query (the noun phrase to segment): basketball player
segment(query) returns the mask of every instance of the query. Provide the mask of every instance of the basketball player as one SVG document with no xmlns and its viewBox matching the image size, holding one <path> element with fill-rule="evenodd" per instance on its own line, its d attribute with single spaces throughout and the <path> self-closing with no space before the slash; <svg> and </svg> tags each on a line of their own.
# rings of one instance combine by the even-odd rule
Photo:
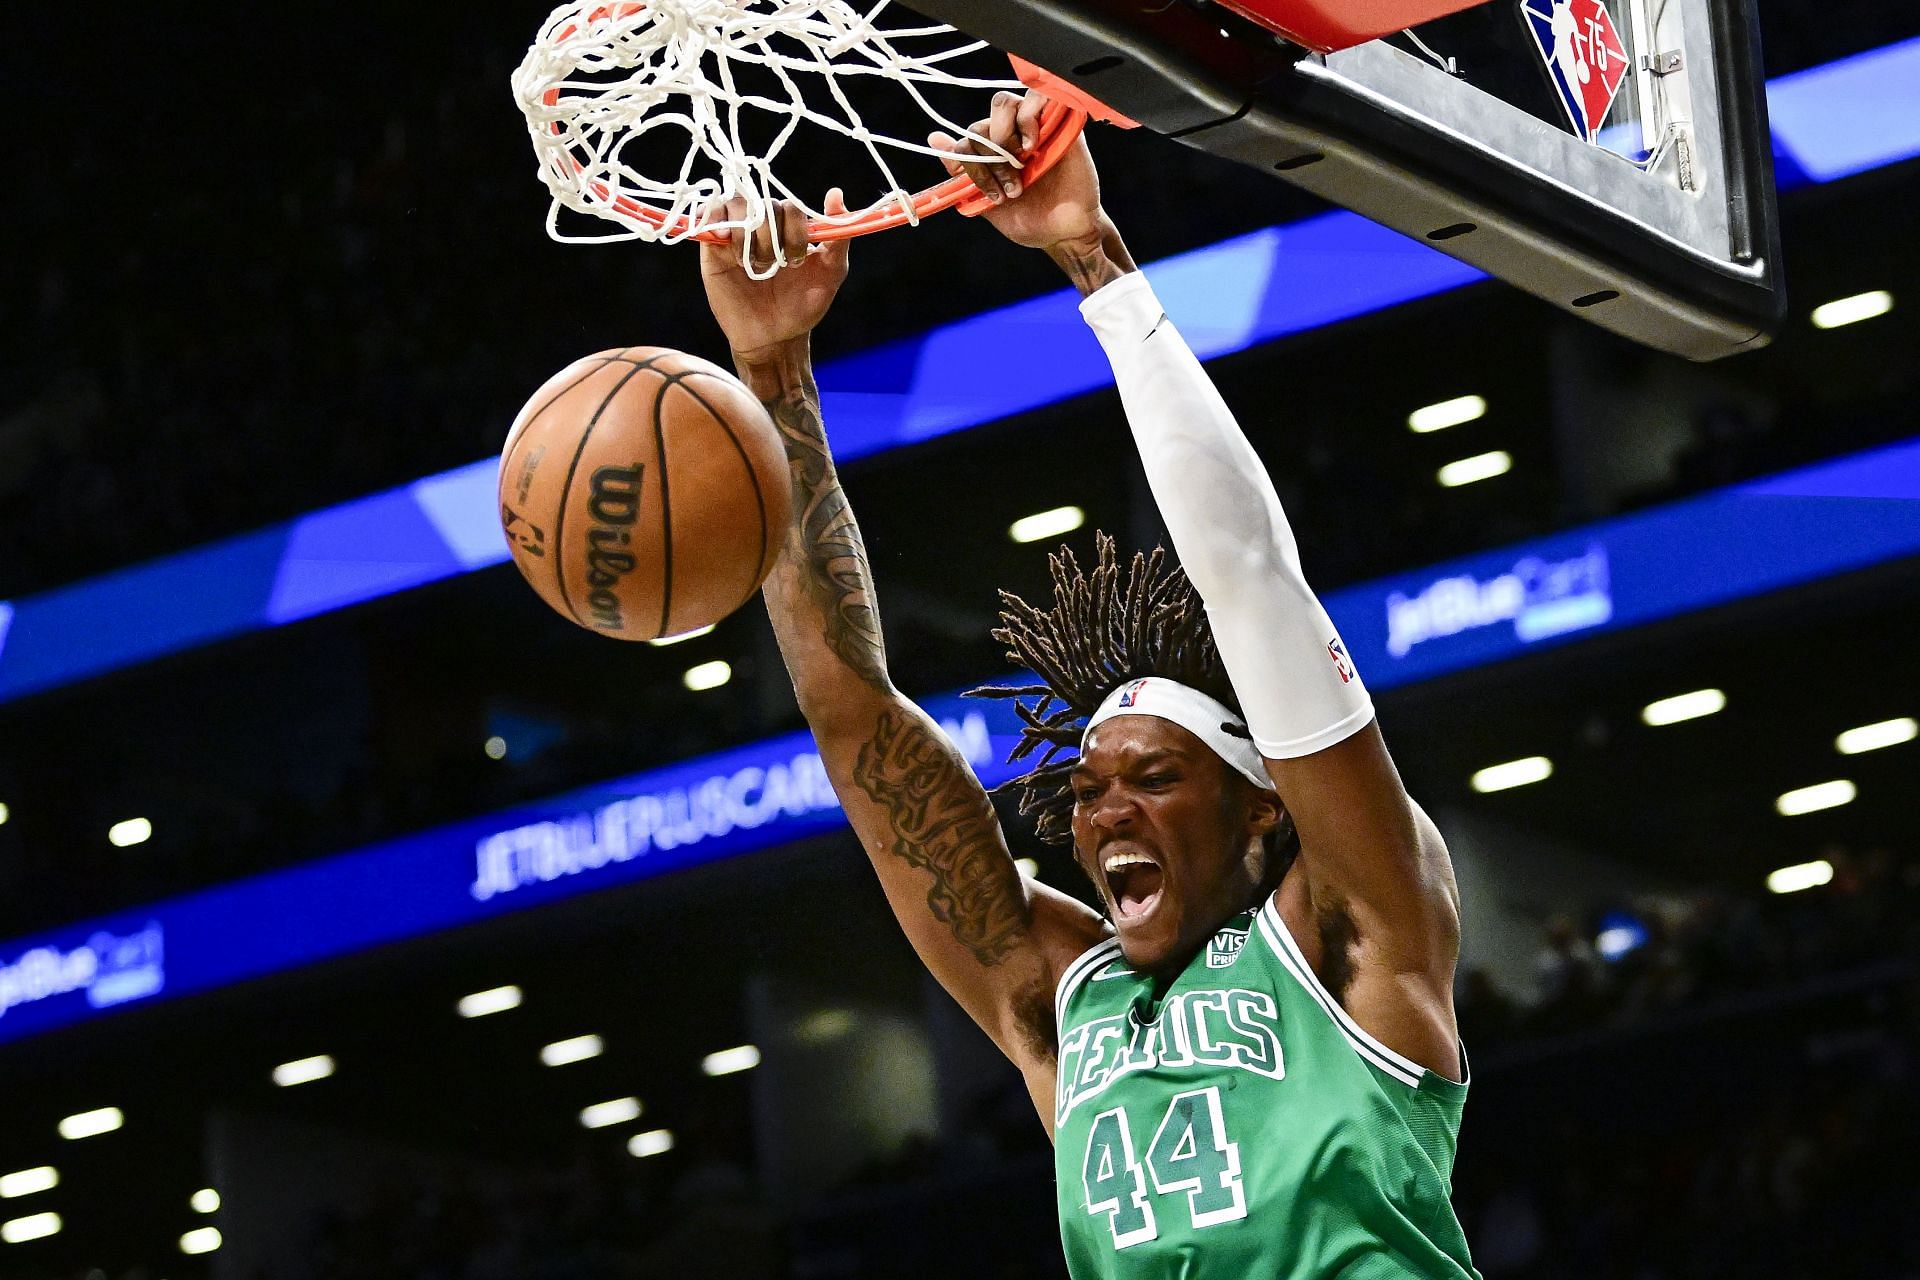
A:
<svg viewBox="0 0 1920 1280">
<path fill-rule="evenodd" d="M 987 796 L 949 740 L 890 680 L 866 554 L 824 434 L 807 344 L 848 269 L 845 242 L 808 249 L 803 217 L 787 207 L 754 249 L 792 264 L 760 283 L 740 268 L 740 244 L 702 248 L 705 285 L 742 377 L 775 419 L 791 459 L 795 518 L 764 594 L 793 684 L 837 793 L 917 954 L 1017 1067 L 1054 1142 L 1066 1260 L 1074 1277 L 1426 1278 L 1474 1275 L 1448 1192 L 1466 1077 L 1451 1000 L 1459 911 L 1448 856 L 1435 826 L 1403 790 L 1356 672 L 1302 573 L 1287 520 L 1258 459 L 1101 210 L 1096 173 L 1084 145 L 1026 190 L 1014 170 L 977 161 L 964 167 L 997 202 L 988 219 L 1011 241 L 1048 252 L 1084 296 L 1082 312 L 1111 359 L 1131 431 L 1186 574 L 1153 555 L 1122 566 L 1104 537 L 1090 573 L 1065 552 L 1053 559 L 1054 605 L 1042 610 L 1009 595 L 997 637 L 1045 682 L 1026 690 L 1018 759 L 1046 748 L 1019 786 L 1044 838 L 1070 843 L 1102 910 L 1019 876 Z M 1029 139 L 1038 100 L 1003 95 L 978 130 L 1009 146 Z"/>
</svg>

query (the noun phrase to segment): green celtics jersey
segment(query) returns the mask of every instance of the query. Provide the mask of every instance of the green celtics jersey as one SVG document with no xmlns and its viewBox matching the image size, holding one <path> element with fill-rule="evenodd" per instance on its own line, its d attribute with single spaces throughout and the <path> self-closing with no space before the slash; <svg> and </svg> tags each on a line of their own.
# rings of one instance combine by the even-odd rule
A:
<svg viewBox="0 0 1920 1280">
<path fill-rule="evenodd" d="M 1056 994 L 1059 1040 L 1055 1143 L 1059 1206 L 1066 1257 L 1073 1280 L 1388 1280 L 1454 1280 L 1476 1276 L 1448 1193 L 1465 1087 L 1428 1071 L 1382 1045 L 1353 1022 L 1313 973 L 1270 901 L 1228 922 L 1155 1002 L 1153 981 L 1127 967 L 1115 939 L 1095 946 L 1066 970 Z"/>
</svg>

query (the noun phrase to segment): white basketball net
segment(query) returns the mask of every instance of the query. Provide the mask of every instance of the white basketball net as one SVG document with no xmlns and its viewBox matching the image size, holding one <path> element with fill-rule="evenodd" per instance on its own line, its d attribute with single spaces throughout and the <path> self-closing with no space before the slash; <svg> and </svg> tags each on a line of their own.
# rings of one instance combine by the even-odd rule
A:
<svg viewBox="0 0 1920 1280">
<path fill-rule="evenodd" d="M 1018 82 L 955 75 L 942 65 L 985 47 L 940 24 L 880 30 L 874 22 L 892 0 L 704 0 L 650 0 L 645 5 L 588 1 L 555 8 L 510 81 L 526 117 L 543 179 L 552 194 L 546 226 L 555 240 L 588 243 L 636 239 L 674 243 L 705 231 L 757 227 L 768 221 L 774 200 L 793 200 L 817 220 L 828 217 L 780 179 L 772 164 L 806 123 L 859 142 L 880 172 L 885 193 L 869 207 L 842 216 L 849 220 L 893 204 L 914 222 L 910 192 L 895 176 L 887 152 L 939 155 L 926 144 L 868 130 L 842 89 L 841 77 L 881 77 L 896 84 L 919 108 L 926 123 L 1012 160 L 1013 156 L 937 112 L 919 88 L 929 84 L 979 89 L 1022 88 Z M 646 173 L 625 158 L 632 142 L 662 129 L 681 131 L 689 142 L 684 158 L 667 172 Z M 741 140 L 742 120 L 750 110 L 786 117 L 772 142 L 755 155 Z M 568 234 L 557 223 L 561 206 L 615 223 L 622 229 L 599 235 Z M 783 96 L 738 87 L 735 67 L 748 64 L 763 70 L 749 77 L 757 87 L 777 83 Z M 745 215 L 729 219 L 718 202 L 745 196 Z"/>
</svg>

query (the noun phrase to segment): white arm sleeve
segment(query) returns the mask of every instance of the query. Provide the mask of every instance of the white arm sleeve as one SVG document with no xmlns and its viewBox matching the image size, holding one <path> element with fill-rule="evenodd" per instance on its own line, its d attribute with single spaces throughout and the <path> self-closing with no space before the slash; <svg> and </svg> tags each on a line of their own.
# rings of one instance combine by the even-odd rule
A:
<svg viewBox="0 0 1920 1280">
<path fill-rule="evenodd" d="M 1302 575 L 1296 542 L 1267 472 L 1198 360 L 1166 316 L 1145 276 L 1136 271 L 1101 288 L 1080 304 L 1083 315 L 1106 351 L 1152 492 L 1178 556 L 1205 605 L 1219 652 L 1240 701 L 1256 746 L 1269 759 L 1295 759 L 1330 747 L 1365 727 L 1374 716 L 1371 700 L 1325 610 Z"/>
</svg>

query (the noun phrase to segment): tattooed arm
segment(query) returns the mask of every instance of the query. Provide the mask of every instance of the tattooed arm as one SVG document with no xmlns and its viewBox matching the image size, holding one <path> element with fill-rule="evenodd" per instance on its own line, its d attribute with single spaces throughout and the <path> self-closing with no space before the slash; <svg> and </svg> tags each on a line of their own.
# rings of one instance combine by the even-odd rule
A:
<svg viewBox="0 0 1920 1280">
<path fill-rule="evenodd" d="M 703 273 L 710 302 L 734 349 L 737 372 L 771 415 L 787 449 L 793 485 L 793 521 L 764 592 L 780 648 L 830 778 L 911 943 L 934 975 L 1020 1068 L 1049 1122 L 1054 1048 L 1051 995 L 1058 973 L 1105 932 L 1099 916 L 1066 895 L 1023 881 L 1011 859 L 995 814 L 965 760 L 931 719 L 890 683 L 867 556 L 825 437 L 809 355 L 809 334 L 830 304 L 846 272 L 846 242 L 807 252 L 804 219 L 782 209 L 782 252 L 791 265 L 762 282 L 742 271 L 738 246 L 703 246 Z"/>
</svg>

